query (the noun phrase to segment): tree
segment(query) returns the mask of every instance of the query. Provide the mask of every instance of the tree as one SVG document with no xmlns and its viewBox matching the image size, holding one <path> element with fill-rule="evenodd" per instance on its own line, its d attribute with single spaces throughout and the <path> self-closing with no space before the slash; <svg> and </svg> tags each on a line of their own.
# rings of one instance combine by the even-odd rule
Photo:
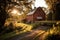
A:
<svg viewBox="0 0 60 40">
<path fill-rule="evenodd" d="M 47 20 L 52 20 L 52 12 L 49 12 L 49 14 L 47 14 Z"/>
<path fill-rule="evenodd" d="M 0 32 L 1 30 L 2 29 L 6 19 L 8 18 L 8 15 L 5 9 L 6 9 L 6 6 L 7 4 L 5 0 L 0 0 Z"/>
<path fill-rule="evenodd" d="M 10 4 L 8 4 L 6 10 L 7 8 L 8 13 L 12 14 L 9 12 L 13 11 L 11 10 L 15 8 L 19 10 L 20 14 L 24 13 L 23 16 L 24 14 L 24 18 L 28 12 L 32 10 L 32 7 L 33 1 L 36 1 L 34 0 L 29 1 L 31 0 L 12 0 L 11 2 L 7 2 Z M 13 16 L 15 17 L 14 14 Z M 20 16 L 19 14 L 18 16 Z M 10 10 L 12 11 L 9 11 Z"/>
<path fill-rule="evenodd" d="M 53 17 L 52 15 L 54 21 L 55 20 L 60 20 L 60 15 L 59 17 L 60 13 L 60 10 L 59 12 L 60 8 L 59 5 L 60 7 L 60 0 L 45 0 L 47 4 L 49 9 L 53 11 Z"/>
<path fill-rule="evenodd" d="M 32 4 L 34 0 L 29 2 L 29 0 L 0 0 L 0 29 L 1 31 L 3 24 L 4 26 L 5 21 L 9 16 L 10 18 L 9 13 L 8 11 L 10 11 L 8 10 L 13 8 L 11 7 L 16 7 L 17 8 L 18 6 L 18 10 L 21 12 L 19 13 L 24 12 L 24 15 L 28 13 L 32 8 L 31 9 L 31 4 Z M 24 9 L 25 8 L 27 9 Z"/>
</svg>

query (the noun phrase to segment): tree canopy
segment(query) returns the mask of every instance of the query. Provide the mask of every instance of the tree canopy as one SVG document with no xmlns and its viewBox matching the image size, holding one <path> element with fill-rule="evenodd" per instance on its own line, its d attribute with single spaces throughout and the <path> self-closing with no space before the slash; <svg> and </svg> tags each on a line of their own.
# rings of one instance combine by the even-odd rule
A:
<svg viewBox="0 0 60 40">
<path fill-rule="evenodd" d="M 52 18 L 53 16 L 53 20 L 60 20 L 60 15 L 59 17 L 60 13 L 60 10 L 59 12 L 60 8 L 60 0 L 45 0 L 48 6 L 49 10 L 52 10 L 53 14 Z"/>
<path fill-rule="evenodd" d="M 22 12 L 27 13 L 31 10 L 32 9 L 31 5 L 34 3 L 32 2 L 36 0 L 30 0 L 32 1 L 26 0 L 0 0 L 0 31 L 3 25 L 4 25 L 5 21 L 9 16 L 9 10 L 15 7 L 19 9 L 20 13 Z M 25 10 L 25 8 L 26 8 L 26 9 Z M 25 14 L 24 13 L 24 15 L 25 15 Z M 28 11 L 28 12 L 27 12 L 27 11 Z"/>
</svg>

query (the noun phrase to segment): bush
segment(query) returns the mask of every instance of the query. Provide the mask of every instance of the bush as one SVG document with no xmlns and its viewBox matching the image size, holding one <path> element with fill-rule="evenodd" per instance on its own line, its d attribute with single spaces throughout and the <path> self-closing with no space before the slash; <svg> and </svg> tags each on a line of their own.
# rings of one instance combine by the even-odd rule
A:
<svg viewBox="0 0 60 40">
<path fill-rule="evenodd" d="M 34 29 L 40 26 L 42 24 L 38 22 L 31 24 L 33 25 L 33 29 Z"/>
<path fill-rule="evenodd" d="M 6 26 L 4 31 L 6 32 L 4 33 L 8 33 L 14 31 L 14 28 L 12 27 L 14 27 L 12 23 L 11 23 L 7 26 Z"/>
</svg>

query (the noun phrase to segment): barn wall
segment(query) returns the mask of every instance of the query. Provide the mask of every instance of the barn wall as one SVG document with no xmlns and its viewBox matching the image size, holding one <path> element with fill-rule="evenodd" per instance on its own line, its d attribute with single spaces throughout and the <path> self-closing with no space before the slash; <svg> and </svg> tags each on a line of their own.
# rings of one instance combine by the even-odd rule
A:
<svg viewBox="0 0 60 40">
<path fill-rule="evenodd" d="M 28 15 L 26 19 L 28 21 L 33 21 L 33 15 Z"/>
</svg>

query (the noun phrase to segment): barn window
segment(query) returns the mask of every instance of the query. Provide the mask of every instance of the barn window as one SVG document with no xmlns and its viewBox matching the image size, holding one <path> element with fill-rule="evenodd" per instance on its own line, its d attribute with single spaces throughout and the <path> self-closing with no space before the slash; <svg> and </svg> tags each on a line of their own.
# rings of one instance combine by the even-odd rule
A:
<svg viewBox="0 0 60 40">
<path fill-rule="evenodd" d="M 42 19 L 42 17 L 37 17 L 37 19 Z"/>
</svg>

